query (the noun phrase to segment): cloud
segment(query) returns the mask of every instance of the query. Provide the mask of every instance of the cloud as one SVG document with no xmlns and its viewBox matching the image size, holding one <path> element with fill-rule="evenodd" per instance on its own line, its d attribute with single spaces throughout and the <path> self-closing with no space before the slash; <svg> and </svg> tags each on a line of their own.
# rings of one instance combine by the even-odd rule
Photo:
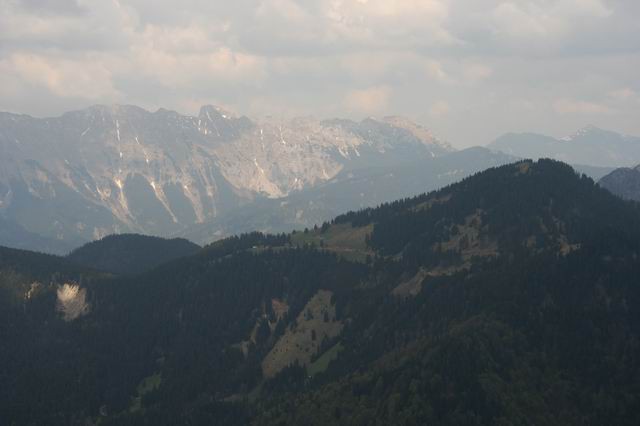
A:
<svg viewBox="0 0 640 426">
<path fill-rule="evenodd" d="M 55 95 L 66 98 L 71 97 L 79 97 L 96 101 L 104 99 L 115 100 L 118 96 L 117 91 L 112 87 L 110 71 L 97 59 L 89 62 L 85 58 L 80 62 L 71 60 L 55 58 L 31 54 L 15 54 L 4 60 L 0 61 L 0 71 L 5 75 L 12 75 L 14 80 L 19 80 L 22 84 L 39 86 Z"/>
<path fill-rule="evenodd" d="M 524 1 L 508 0 L 488 0 L 480 2 L 471 2 L 463 0 L 452 0 L 449 11 L 456 19 L 449 20 L 447 28 L 454 36 L 462 41 L 468 52 L 477 52 L 482 51 L 496 55 L 545 56 L 574 55 L 586 52 L 638 49 L 640 44 L 632 35 L 638 28 L 638 24 L 632 22 L 632 17 L 638 15 L 639 7 L 628 0 L 530 0 Z"/>
<path fill-rule="evenodd" d="M 451 108 L 446 101 L 437 101 L 430 107 L 429 111 L 429 115 L 434 118 L 439 118 L 447 115 L 451 112 Z"/>
<path fill-rule="evenodd" d="M 260 55 L 294 56 L 327 55 L 368 51 L 375 49 L 392 50 L 403 50 L 441 47 L 455 44 L 459 42 L 446 28 L 448 17 L 448 1 L 439 0 L 324 0 L 294 1 L 290 0 L 261 1 L 256 9 L 239 17 L 231 18 L 231 28 L 235 33 L 234 42 L 239 47 Z"/>
<path fill-rule="evenodd" d="M 441 62 L 433 60 L 427 60 L 425 64 L 426 73 L 433 79 L 441 83 L 449 84 L 454 83 L 454 79 L 445 71 Z"/>
<path fill-rule="evenodd" d="M 609 114 L 613 112 L 608 106 L 593 102 L 570 99 L 559 99 L 554 102 L 553 106 L 555 111 L 560 114 L 590 114 L 588 115 Z"/>
<path fill-rule="evenodd" d="M 21 0 L 15 3 L 17 3 L 25 9 L 37 14 L 48 15 L 80 15 L 85 12 L 85 8 L 81 6 L 77 0 Z"/>
<path fill-rule="evenodd" d="M 600 20 L 609 17 L 612 13 L 601 0 L 559 0 L 551 2 L 538 0 L 537 1 L 519 2 L 514 1 L 502 2 L 496 6 L 492 13 L 493 22 L 496 26 L 496 34 L 512 37 L 516 39 L 531 38 L 554 39 L 568 35 L 572 29 L 579 27 L 589 20 L 596 19 Z"/>
<path fill-rule="evenodd" d="M 353 111 L 371 114 L 372 113 L 383 112 L 387 109 L 392 92 L 389 87 L 372 87 L 367 89 L 351 91 L 345 96 L 345 104 L 348 109 Z"/>
<path fill-rule="evenodd" d="M 490 77 L 493 73 L 493 69 L 486 65 L 478 63 L 474 63 L 465 67 L 464 72 L 465 80 L 471 84 L 475 84 L 480 82 Z"/>
<path fill-rule="evenodd" d="M 560 17 L 552 14 L 544 8 L 537 8 L 532 4 L 522 4 L 514 2 L 505 2 L 497 6 L 494 10 L 492 14 L 493 21 L 496 27 L 496 35 L 511 38 L 530 38 L 550 37 L 559 35 L 566 31 L 566 25 L 564 20 Z"/>
<path fill-rule="evenodd" d="M 133 12 L 111 1 L 89 3 L 81 7 L 59 6 L 70 2 L 16 2 L 9 0 L 0 0 L 0 46 L 7 48 L 32 50 L 57 49 L 68 52 L 89 51 L 101 51 L 125 48 L 134 30 Z M 63 13 L 72 9 L 74 13 Z"/>
<path fill-rule="evenodd" d="M 0 109 L 46 116 L 96 103 L 134 103 L 151 109 L 159 107 L 196 110 L 198 102 L 215 102 L 245 114 L 314 114 L 328 117 L 388 113 L 411 115 L 414 119 L 430 121 L 441 136 L 461 145 L 484 142 L 514 127 L 550 133 L 567 133 L 583 121 L 592 122 L 597 114 L 603 116 L 601 124 L 640 134 L 637 71 L 640 64 L 640 2 L 623 0 L 273 0 L 223 2 L 206 0 L 182 0 L 179 4 L 165 0 L 0 0 Z M 526 115 L 513 104 L 529 105 Z"/>
<path fill-rule="evenodd" d="M 636 100 L 640 99 L 640 95 L 637 92 L 630 88 L 626 87 L 627 88 L 622 88 L 611 91 L 608 94 L 609 97 L 616 101 L 622 102 Z"/>
<path fill-rule="evenodd" d="M 248 82 L 257 82 L 262 78 L 264 64 L 261 58 L 248 54 L 233 51 L 227 47 L 220 47 L 197 53 L 174 53 L 157 47 L 152 43 L 142 43 L 131 48 L 131 59 L 126 61 L 127 72 L 143 74 L 156 80 L 168 89 L 188 89 L 201 84 L 208 85 L 220 85 L 235 81 Z"/>
</svg>

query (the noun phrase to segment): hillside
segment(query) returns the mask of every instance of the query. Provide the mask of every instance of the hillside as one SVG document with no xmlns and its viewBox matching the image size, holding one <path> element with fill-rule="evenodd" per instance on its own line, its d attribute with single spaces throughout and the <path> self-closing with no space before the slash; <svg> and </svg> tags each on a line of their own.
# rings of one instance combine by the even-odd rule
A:
<svg viewBox="0 0 640 426">
<path fill-rule="evenodd" d="M 203 244 L 226 237 L 256 230 L 267 233 L 290 232 L 295 229 L 309 228 L 331 220 L 336 216 L 347 211 L 371 207 L 400 198 L 407 197 L 441 188 L 482 170 L 516 161 L 513 157 L 476 147 L 443 155 L 435 158 L 416 159 L 388 167 L 370 167 L 342 172 L 327 182 L 306 190 L 293 193 L 286 197 L 278 199 L 260 199 L 255 202 L 221 215 L 216 219 L 189 227 L 178 235 Z"/>
<path fill-rule="evenodd" d="M 48 284 L 54 282 L 62 282 L 68 280 L 78 280 L 84 277 L 97 276 L 101 274 L 88 268 L 76 265 L 64 258 L 57 256 L 15 249 L 0 247 L 0 287 L 18 299 L 23 297 L 33 282 L 40 282 Z"/>
<path fill-rule="evenodd" d="M 30 324 L 15 351 L 1 353 L 2 374 L 13 386 L 4 390 L 0 408 L 16 424 L 84 424 L 89 422 L 107 425 L 181 424 L 326 425 L 468 424 L 633 425 L 640 421 L 640 287 L 640 207 L 617 198 L 560 162 L 542 160 L 521 162 L 487 170 L 438 191 L 343 215 L 315 229 L 272 236 L 254 233 L 218 241 L 195 254 L 136 276 L 84 281 L 74 294 L 83 294 L 92 308 L 73 318 L 55 310 L 53 301 L 37 297 L 23 300 L 26 314 L 13 321 Z M 47 336 L 38 332 L 47 320 Z"/>
<path fill-rule="evenodd" d="M 620 168 L 613 171 L 598 181 L 599 185 L 616 195 L 629 200 L 640 201 L 640 166 L 633 168 Z"/>
<path fill-rule="evenodd" d="M 58 255 L 64 255 L 68 253 L 75 247 L 72 242 L 49 238 L 28 231 L 16 222 L 6 219 L 0 216 L 0 245 L 18 249 L 37 251 L 47 253 Z"/>
<path fill-rule="evenodd" d="M 103 279 L 105 275 L 75 265 L 63 258 L 44 254 L 0 247 L 0 353 L 2 364 L 0 371 L 0 410 L 3 424 L 10 424 L 14 421 L 25 424 L 6 403 L 18 400 L 27 401 L 33 385 L 48 387 L 48 382 L 53 386 L 72 387 L 76 377 L 51 366 L 50 362 L 64 358 L 67 346 L 79 343 L 68 340 L 64 324 L 88 314 L 93 310 L 84 288 L 90 281 Z M 58 390 L 49 388 L 46 395 L 53 394 Z M 35 418 L 44 419 L 43 415 L 37 414 Z"/>
<path fill-rule="evenodd" d="M 170 239 L 133 234 L 122 234 L 120 235 L 111 235 L 85 245 L 72 251 L 66 258 L 72 262 L 83 266 L 116 274 L 135 274 L 150 270 L 159 265 L 175 259 L 192 255 L 199 251 L 201 247 L 187 240 L 178 238 Z"/>
</svg>

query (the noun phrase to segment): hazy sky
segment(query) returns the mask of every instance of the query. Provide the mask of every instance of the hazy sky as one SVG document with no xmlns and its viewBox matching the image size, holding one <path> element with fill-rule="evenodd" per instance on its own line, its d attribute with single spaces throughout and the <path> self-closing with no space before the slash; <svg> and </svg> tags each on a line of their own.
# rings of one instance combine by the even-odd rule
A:
<svg viewBox="0 0 640 426">
<path fill-rule="evenodd" d="M 285 117 L 298 115 L 365 117 L 398 114 L 415 119 L 458 147 L 485 143 L 506 131 L 534 131 L 561 137 L 589 124 L 640 136 L 640 0 L 185 0 L 0 0 L 0 110 L 46 116 L 99 103 L 133 103 L 153 110 L 162 107 L 195 114 L 201 104 L 215 104 L 249 116 L 273 115 Z"/>
</svg>

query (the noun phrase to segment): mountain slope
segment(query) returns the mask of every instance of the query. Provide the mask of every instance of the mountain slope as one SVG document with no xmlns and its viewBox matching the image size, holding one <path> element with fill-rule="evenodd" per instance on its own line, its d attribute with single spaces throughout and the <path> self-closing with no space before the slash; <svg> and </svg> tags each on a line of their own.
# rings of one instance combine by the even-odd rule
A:
<svg viewBox="0 0 640 426">
<path fill-rule="evenodd" d="M 26 230 L 20 225 L 12 221 L 6 219 L 0 216 L 0 245 L 3 246 L 26 250 L 37 251 L 59 255 L 64 255 L 70 252 L 75 247 L 70 243 L 65 241 L 43 237 L 38 234 L 33 233 Z"/>
<path fill-rule="evenodd" d="M 208 221 L 257 198 L 285 196 L 292 192 L 312 187 L 333 178 L 342 171 L 371 165 L 388 166 L 411 159 L 435 157 L 450 151 L 450 147 L 434 138 L 427 130 L 409 121 L 393 117 L 379 120 L 368 119 L 359 123 L 346 120 L 321 121 L 298 118 L 286 122 L 269 118 L 254 121 L 246 117 L 238 117 L 211 106 L 203 106 L 197 116 L 188 116 L 161 109 L 153 113 L 134 106 L 95 106 L 84 110 L 66 113 L 60 117 L 40 119 L 22 115 L 0 113 L 0 214 L 31 232 L 53 239 L 63 239 L 75 246 L 113 233 L 134 232 L 165 236 L 176 233 L 193 224 Z"/>
<path fill-rule="evenodd" d="M 155 237 L 132 234 L 121 234 L 108 236 L 85 245 L 72 251 L 66 258 L 72 262 L 86 267 L 118 274 L 137 274 L 154 268 L 162 264 L 178 258 L 192 255 L 199 251 L 202 247 L 183 239 L 173 239 L 169 240 Z"/>
<path fill-rule="evenodd" d="M 487 172 L 429 196 L 394 203 L 385 207 L 339 217 L 335 222 L 362 225 L 373 223 L 370 247 L 400 262 L 392 292 L 404 302 L 391 303 L 383 292 L 367 302 L 347 334 L 341 339 L 346 348 L 332 367 L 334 373 L 304 393 L 286 393 L 261 406 L 265 411 L 254 424 L 514 424 L 518 423 L 561 424 L 601 423 L 634 424 L 640 412 L 625 403 L 604 408 L 603 401 L 637 400 L 639 388 L 634 384 L 640 370 L 636 349 L 630 349 L 640 330 L 640 313 L 626 303 L 640 298 L 640 290 L 634 277 L 640 272 L 638 258 L 640 227 L 639 210 L 609 196 L 586 179 L 578 179 L 568 167 L 544 161 L 534 164 L 528 162 Z"/>
<path fill-rule="evenodd" d="M 625 199 L 640 201 L 640 166 L 633 168 L 620 168 L 615 170 L 598 181 L 600 186 Z"/>
<path fill-rule="evenodd" d="M 179 236 L 204 244 L 229 236 L 256 230 L 269 233 L 289 232 L 295 229 L 312 228 L 346 211 L 372 207 L 397 199 L 409 197 L 422 192 L 427 192 L 441 188 L 483 170 L 516 161 L 516 158 L 480 147 L 475 147 L 437 157 L 411 161 L 392 167 L 372 167 L 341 173 L 329 181 L 306 190 L 294 193 L 281 199 L 260 199 L 210 221 L 194 225 L 179 233 Z M 575 170 L 596 179 L 609 173 L 612 169 L 586 166 L 574 166 Z"/>
<path fill-rule="evenodd" d="M 282 199 L 261 199 L 223 215 L 213 220 L 192 226 L 178 235 L 203 244 L 228 236 L 257 230 L 270 233 L 289 232 L 295 229 L 311 228 L 331 219 L 344 212 L 374 206 L 397 199 L 440 188 L 482 170 L 515 161 L 513 157 L 476 147 L 436 157 L 409 161 L 390 167 L 370 167 L 342 172 L 327 182 L 306 190 L 294 193 Z"/>
<path fill-rule="evenodd" d="M 28 424 L 29 420 L 23 419 L 6 403 L 15 399 L 27 401 L 35 386 L 49 388 L 47 392 L 64 394 L 66 389 L 74 389 L 76 377 L 49 364 L 53 358 L 57 362 L 65 357 L 68 347 L 79 343 L 70 339 L 62 323 L 85 316 L 91 312 L 93 306 L 87 299 L 85 287 L 90 281 L 104 278 L 103 274 L 75 265 L 63 258 L 50 255 L 0 247 L 0 341 L 0 358 L 3 364 L 0 369 L 0 403 L 3 423 Z M 45 423 L 56 422 L 51 410 L 44 414 L 36 414 Z"/>
<path fill-rule="evenodd" d="M 135 277 L 110 278 L 83 284 L 92 311 L 74 319 L 48 315 L 47 339 L 37 331 L 43 324 L 30 308 L 24 321 L 32 324 L 16 354 L 2 374 L 17 385 L 5 390 L 0 407 L 15 423 L 79 424 L 99 421 L 103 424 L 384 424 L 636 424 L 640 418 L 638 379 L 640 372 L 640 289 L 636 278 L 640 273 L 640 208 L 610 194 L 566 165 L 542 159 L 493 168 L 435 192 L 343 215 L 315 230 L 271 236 L 254 233 L 219 241 L 194 254 Z M 38 306 L 40 312 L 54 312 L 54 304 L 34 297 L 25 306 Z M 38 357 L 38 374 L 17 376 L 46 348 L 47 357 Z M 62 342 L 51 348 L 44 345 L 51 340 Z"/>
<path fill-rule="evenodd" d="M 640 138 L 621 134 L 589 126 L 568 137 L 557 139 L 547 136 L 531 133 L 524 133 L 520 134 L 510 133 L 502 136 L 487 147 L 507 154 L 523 158 L 552 158 L 572 164 L 581 164 L 590 166 L 611 167 L 627 167 L 640 163 Z"/>
</svg>

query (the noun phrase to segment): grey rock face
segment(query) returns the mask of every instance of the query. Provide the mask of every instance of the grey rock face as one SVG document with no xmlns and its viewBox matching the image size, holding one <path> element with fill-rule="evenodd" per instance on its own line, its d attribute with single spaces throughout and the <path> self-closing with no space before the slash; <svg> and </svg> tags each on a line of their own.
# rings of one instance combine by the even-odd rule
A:
<svg viewBox="0 0 640 426">
<path fill-rule="evenodd" d="M 84 110 L 66 113 L 60 117 L 42 119 L 0 112 L 0 217 L 25 231 L 76 245 L 113 233 L 134 232 L 156 235 L 173 235 L 195 224 L 207 222 L 257 199 L 283 197 L 330 181 L 344 171 L 372 165 L 389 166 L 405 161 L 440 156 L 452 150 L 449 146 L 437 140 L 424 128 L 401 118 L 368 119 L 359 123 L 345 120 L 320 121 L 309 118 L 300 118 L 285 122 L 271 118 L 256 120 L 236 116 L 212 106 L 202 107 L 198 116 L 188 116 L 165 110 L 150 112 L 134 106 L 94 106 Z"/>
<path fill-rule="evenodd" d="M 217 239 L 255 230 L 272 233 L 287 232 L 321 224 L 344 212 L 373 206 L 440 188 L 483 170 L 516 161 L 516 158 L 500 153 L 496 153 L 484 148 L 476 147 L 443 155 L 439 157 L 407 161 L 397 165 L 385 167 L 369 167 L 356 170 L 344 170 L 331 180 L 304 191 L 296 192 L 279 199 L 259 199 L 252 203 L 229 213 L 221 215 L 210 221 L 192 226 L 178 235 L 201 244 L 207 244 Z"/>
</svg>

